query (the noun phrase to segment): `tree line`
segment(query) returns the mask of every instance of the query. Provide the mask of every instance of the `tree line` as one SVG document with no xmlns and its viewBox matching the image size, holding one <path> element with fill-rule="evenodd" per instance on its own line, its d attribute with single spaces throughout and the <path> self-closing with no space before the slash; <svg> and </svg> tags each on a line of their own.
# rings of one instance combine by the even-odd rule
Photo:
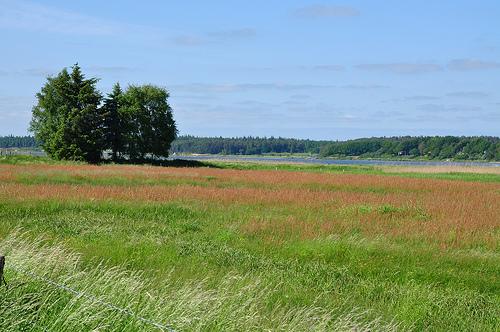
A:
<svg viewBox="0 0 500 332">
<path fill-rule="evenodd" d="M 177 135 L 177 131 L 171 108 L 168 102 L 169 94 L 166 89 L 152 85 L 130 86 L 123 91 L 118 82 L 113 87 L 112 92 L 105 96 L 96 88 L 97 78 L 86 78 L 82 72 L 80 66 L 75 64 L 70 73 L 65 67 L 56 77 L 50 77 L 37 95 L 37 103 L 33 108 L 30 129 L 42 149 L 51 157 L 56 159 L 79 160 L 98 164 L 104 157 L 105 151 L 110 151 L 112 161 L 142 162 L 152 158 L 168 157 L 171 143 Z"/>
<path fill-rule="evenodd" d="M 366 138 L 326 144 L 321 148 L 320 155 L 326 157 L 334 157 L 355 156 L 376 158 L 385 157 L 396 157 L 394 156 L 414 158 L 419 157 L 429 159 L 447 159 L 470 160 L 500 160 L 500 137 L 477 137 L 435 136 L 412 137 L 407 136 L 406 137 L 372 138 Z"/>
<path fill-rule="evenodd" d="M 0 148 L 37 148 L 38 144 L 33 136 L 16 136 L 10 135 L 8 136 L 0 136 Z"/>
<path fill-rule="evenodd" d="M 344 141 L 317 141 L 311 140 L 267 137 L 248 137 L 234 138 L 212 137 L 198 137 L 186 135 L 177 137 L 171 144 L 170 152 L 180 154 L 184 153 L 248 155 L 257 155 L 271 153 L 297 153 L 317 155 L 324 157 L 346 157 L 389 158 L 398 157 L 411 158 L 473 160 L 491 160 L 500 161 L 500 137 L 469 137 L 441 136 L 364 138 Z M 6 136 L 0 138 L 0 148 L 19 147 L 37 147 L 37 143 L 33 136 Z"/>
<path fill-rule="evenodd" d="M 236 138 L 208 137 L 181 136 L 172 143 L 172 152 L 181 153 L 222 154 L 236 154 L 247 155 L 271 153 L 295 153 L 318 154 L 323 157 L 351 157 L 384 158 L 402 157 L 411 158 L 473 160 L 500 160 L 500 137 L 460 137 L 450 136 L 394 137 L 366 138 L 343 141 L 319 141 L 283 138 L 247 137 Z"/>
<path fill-rule="evenodd" d="M 303 153 L 318 154 L 322 145 L 327 141 L 319 141 L 276 137 L 243 137 L 239 138 L 207 137 L 198 137 L 186 135 L 178 137 L 172 144 L 171 151 L 177 153 L 221 154 L 256 155 L 270 153 Z"/>
</svg>

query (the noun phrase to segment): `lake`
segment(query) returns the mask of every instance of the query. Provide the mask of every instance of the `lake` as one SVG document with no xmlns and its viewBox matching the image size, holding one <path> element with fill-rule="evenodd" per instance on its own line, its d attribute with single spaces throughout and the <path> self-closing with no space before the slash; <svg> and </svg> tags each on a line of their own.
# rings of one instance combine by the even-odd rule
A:
<svg viewBox="0 0 500 332">
<path fill-rule="evenodd" d="M 310 157 L 276 157 L 264 156 L 260 157 L 250 156 L 222 155 L 184 155 L 180 156 L 173 156 L 172 159 L 179 159 L 205 161 L 211 160 L 228 161 L 266 162 L 279 162 L 286 163 L 286 162 L 299 163 L 329 165 L 352 165 L 405 166 L 474 166 L 479 167 L 500 167 L 500 162 L 449 161 L 408 161 L 386 160 L 360 159 L 325 159 Z"/>
</svg>

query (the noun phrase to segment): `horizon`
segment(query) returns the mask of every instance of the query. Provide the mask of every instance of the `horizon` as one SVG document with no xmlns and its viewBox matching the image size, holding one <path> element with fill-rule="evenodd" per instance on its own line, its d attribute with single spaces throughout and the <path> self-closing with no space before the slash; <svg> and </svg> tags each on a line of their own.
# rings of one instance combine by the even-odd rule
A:
<svg viewBox="0 0 500 332">
<path fill-rule="evenodd" d="M 221 137 L 265 136 L 318 140 L 342 140 L 358 138 L 404 136 L 499 136 L 500 120 L 500 22 L 500 2 L 447 1 L 423 4 L 416 1 L 378 4 L 361 1 L 332 2 L 292 1 L 271 4 L 261 1 L 249 3 L 225 1 L 210 3 L 167 3 L 160 1 L 120 4 L 96 2 L 68 3 L 61 1 L 1 1 L 0 30 L 4 37 L 0 54 L 0 136 L 26 135 L 35 96 L 49 76 L 78 62 L 87 76 L 101 78 L 99 89 L 107 94 L 116 80 L 123 85 L 149 83 L 166 87 L 170 92 L 170 101 L 181 136 Z"/>
<path fill-rule="evenodd" d="M 320 139 L 300 138 L 281 136 L 201 136 L 186 134 L 177 135 L 176 139 L 188 137 L 198 139 L 273 139 L 296 140 L 306 140 L 320 142 L 342 142 L 355 140 L 374 139 L 390 139 L 413 138 L 420 138 L 431 137 L 442 138 L 446 137 L 467 138 L 490 138 L 499 139 L 500 136 L 490 135 L 473 135 L 469 136 L 463 135 L 434 135 L 430 136 L 426 135 L 409 136 L 411 135 L 393 136 L 374 136 L 360 137 L 345 139 Z M 29 133 L 25 135 L 0 135 L 0 138 L 5 137 L 28 137 L 35 138 L 31 133 Z"/>
</svg>

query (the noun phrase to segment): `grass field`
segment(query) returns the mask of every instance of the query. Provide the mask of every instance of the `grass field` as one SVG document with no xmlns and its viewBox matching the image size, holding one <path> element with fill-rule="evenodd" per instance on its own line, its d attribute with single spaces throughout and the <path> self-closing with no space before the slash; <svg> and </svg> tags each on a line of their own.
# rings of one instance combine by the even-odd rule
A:
<svg viewBox="0 0 500 332">
<path fill-rule="evenodd" d="M 494 172 L 428 171 L 368 167 L 235 163 L 211 163 L 201 167 L 164 167 L 117 165 L 94 166 L 72 163 L 54 163 L 42 158 L 4 157 L 0 162 L 0 252 L 7 257 L 6 277 L 9 287 L 0 287 L 0 330 L 69 331 L 91 330 L 116 331 L 158 330 L 137 316 L 167 325 L 178 331 L 239 331 L 243 330 L 320 331 L 428 330 L 433 331 L 499 331 L 500 324 L 500 174 Z M 49 278 L 86 294 L 78 297 L 35 276 Z M 88 296 L 125 308 L 134 315 L 124 314 Z"/>
</svg>

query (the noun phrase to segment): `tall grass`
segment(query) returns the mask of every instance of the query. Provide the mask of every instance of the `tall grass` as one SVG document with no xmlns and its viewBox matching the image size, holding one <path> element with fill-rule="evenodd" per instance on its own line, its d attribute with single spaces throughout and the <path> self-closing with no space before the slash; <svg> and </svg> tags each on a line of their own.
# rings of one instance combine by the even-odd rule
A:
<svg viewBox="0 0 500 332">
<path fill-rule="evenodd" d="M 498 216 L 499 184 L 396 177 L 360 174 L 334 174 L 274 171 L 264 170 L 241 170 L 144 167 L 115 165 L 101 167 L 84 165 L 46 165 L 14 166 L 0 165 L 0 198 L 36 199 L 79 200 L 106 200 L 156 202 L 184 201 L 227 206 L 246 204 L 265 206 L 269 209 L 284 206 L 290 209 L 299 208 L 282 228 L 300 232 L 300 228 L 295 227 L 294 222 L 301 223 L 309 230 L 319 223 L 319 228 L 310 234 L 316 237 L 358 228 L 366 236 L 385 236 L 429 240 L 444 247 L 454 247 L 479 245 L 494 248 L 498 246 L 498 232 L 494 231 L 500 224 Z M 357 206 L 373 207 L 368 213 L 352 213 Z M 311 217 L 304 218 L 301 211 L 308 211 L 316 220 L 311 224 Z M 377 208 L 386 206 L 393 210 L 380 213 Z M 258 228 L 266 227 L 261 223 Z"/>
<path fill-rule="evenodd" d="M 369 173 L 359 174 L 306 168 L 299 172 L 272 169 L 170 168 L 119 165 L 91 166 L 82 164 L 0 165 L 0 242 L 0 252 L 8 252 L 8 266 L 17 265 L 153 320 L 173 325 L 179 330 L 379 330 L 389 329 L 497 331 L 500 323 L 499 187 L 497 183 L 408 178 Z M 8 269 L 9 288 L 0 287 L 0 325 L 0 330 L 25 316 L 24 324 L 13 329 L 36 330 L 129 330 L 154 329 L 136 318 L 121 314 L 85 297 L 75 297 L 40 280 Z M 18 227 L 33 235 L 7 235 Z M 46 240 L 32 239 L 41 234 Z"/>
<path fill-rule="evenodd" d="M 48 245 L 38 238 L 34 240 L 15 232 L 0 242 L 0 251 L 7 255 L 6 276 L 10 285 L 0 288 L 0 330 L 21 331 L 122 331 L 159 330 L 158 326 L 145 322 L 138 317 L 156 322 L 177 331 L 241 331 L 245 330 L 260 331 L 393 331 L 403 329 L 395 323 L 384 323 L 379 319 L 366 322 L 364 313 L 355 309 L 347 312 L 340 310 L 327 310 L 314 305 L 292 310 L 277 305 L 265 313 L 261 308 L 266 306 L 266 298 L 276 292 L 272 285 L 264 283 L 261 279 L 233 273 L 225 275 L 218 287 L 214 289 L 208 288 L 205 281 L 190 282 L 180 286 L 170 283 L 168 278 L 162 280 L 162 285 L 155 284 L 139 271 L 132 272 L 120 267 L 106 267 L 103 263 L 91 268 L 83 268 L 78 255 L 57 244 Z M 75 295 L 44 280 L 49 279 L 78 291 L 82 295 Z M 123 308 L 133 314 L 127 314 L 109 307 L 106 303 Z M 37 276 L 26 275 L 23 270 Z"/>
</svg>

